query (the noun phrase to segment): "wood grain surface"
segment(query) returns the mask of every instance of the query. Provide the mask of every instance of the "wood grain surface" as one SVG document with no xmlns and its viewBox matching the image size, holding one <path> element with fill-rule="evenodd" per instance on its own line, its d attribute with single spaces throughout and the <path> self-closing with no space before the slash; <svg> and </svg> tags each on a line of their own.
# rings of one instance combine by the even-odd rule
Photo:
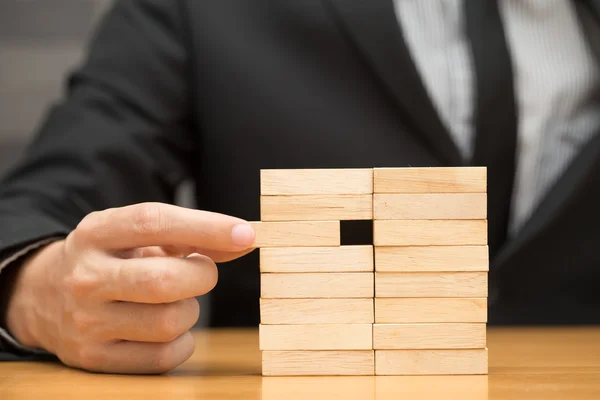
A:
<svg viewBox="0 0 600 400">
<path fill-rule="evenodd" d="M 600 399 L 600 327 L 545 327 L 539 328 L 489 327 L 488 334 L 489 375 L 476 376 L 375 376 L 329 377 L 262 377 L 261 372 L 261 355 L 257 328 L 201 330 L 195 333 L 196 351 L 190 359 L 171 373 L 159 376 L 134 376 L 93 374 L 66 367 L 59 362 L 0 362 L 0 400 L 53 399 L 69 400 L 90 399 L 144 400 L 197 399 L 294 400 L 298 399 L 325 400 L 337 399 L 350 400 L 395 400 L 399 399 L 444 400 L 594 400 Z"/>
</svg>

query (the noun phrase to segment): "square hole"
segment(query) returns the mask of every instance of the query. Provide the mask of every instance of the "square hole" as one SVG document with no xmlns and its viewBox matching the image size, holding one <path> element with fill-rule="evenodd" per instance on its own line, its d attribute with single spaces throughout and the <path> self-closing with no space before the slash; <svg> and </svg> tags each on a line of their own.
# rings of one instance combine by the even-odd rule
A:
<svg viewBox="0 0 600 400">
<path fill-rule="evenodd" d="M 344 220 L 340 222 L 341 246 L 356 245 L 373 245 L 373 220 Z"/>
</svg>

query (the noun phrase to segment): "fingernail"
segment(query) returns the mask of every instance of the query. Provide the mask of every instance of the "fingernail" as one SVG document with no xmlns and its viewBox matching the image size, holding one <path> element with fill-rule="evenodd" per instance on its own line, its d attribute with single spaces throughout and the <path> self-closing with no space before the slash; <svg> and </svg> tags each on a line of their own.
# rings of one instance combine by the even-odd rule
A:
<svg viewBox="0 0 600 400">
<path fill-rule="evenodd" d="M 232 239 L 234 246 L 247 247 L 251 246 L 254 242 L 255 238 L 255 233 L 251 225 L 247 224 L 238 224 L 233 227 L 232 232 Z"/>
</svg>

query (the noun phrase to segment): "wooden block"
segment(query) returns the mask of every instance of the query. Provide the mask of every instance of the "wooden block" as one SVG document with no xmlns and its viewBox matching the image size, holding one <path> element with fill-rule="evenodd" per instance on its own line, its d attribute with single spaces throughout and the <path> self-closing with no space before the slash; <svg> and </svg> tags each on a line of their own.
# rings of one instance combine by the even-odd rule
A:
<svg viewBox="0 0 600 400">
<path fill-rule="evenodd" d="M 361 272 L 359 273 L 273 273 L 261 274 L 261 298 L 374 298 L 374 273 Z"/>
<path fill-rule="evenodd" d="M 374 299 L 370 298 L 310 299 L 270 299 L 260 298 L 260 312 L 261 324 L 265 325 L 290 324 L 372 324 L 374 321 Z"/>
<path fill-rule="evenodd" d="M 373 333 L 372 324 L 313 324 L 309 325 L 259 325 L 259 342 L 260 350 L 369 350 L 373 349 Z"/>
<path fill-rule="evenodd" d="M 409 375 L 399 376 L 376 376 L 374 400 L 496 400 L 503 398 L 497 396 L 498 391 L 496 378 L 491 379 L 486 373 L 481 375 L 463 375 L 413 376 Z M 519 399 L 511 396 L 507 393 L 503 400 L 551 400 L 543 395 L 531 397 L 529 390 L 523 390 L 523 398 Z M 285 378 L 262 378 L 266 380 L 277 380 Z M 285 400 L 294 400 L 287 396 Z M 355 379 L 358 377 L 345 377 L 351 379 Z M 519 382 L 515 387 L 521 387 Z M 268 399 L 264 394 L 262 399 Z M 306 379 L 320 379 L 311 377 Z M 299 378 L 288 378 L 294 380 Z"/>
<path fill-rule="evenodd" d="M 424 194 L 373 194 L 373 209 L 374 219 L 385 219 L 396 220 L 429 219 L 454 220 L 473 219 L 475 220 L 487 218 L 487 193 L 428 193 Z"/>
<path fill-rule="evenodd" d="M 266 376 L 312 376 L 335 375 L 339 376 L 346 375 L 374 375 L 375 370 L 374 365 L 374 350 L 347 350 L 345 351 L 262 351 L 262 373 Z"/>
<path fill-rule="evenodd" d="M 257 393 L 259 396 L 254 396 L 245 397 L 249 400 L 295 400 L 318 399 L 328 399 L 327 394 L 331 393 L 335 393 L 336 398 L 347 400 L 382 400 L 382 397 L 376 396 L 376 380 L 371 376 L 338 376 L 333 379 L 323 377 L 307 376 L 303 377 L 295 376 L 287 377 L 278 376 L 274 377 L 262 377 L 258 383 L 255 392 L 253 388 L 245 393 Z M 227 387 L 227 380 L 222 383 Z M 398 377 L 385 377 L 390 379 L 394 379 Z M 465 400 L 464 396 L 458 400 Z M 215 392 L 209 388 L 210 393 Z M 445 398 L 442 400 L 455 400 Z M 478 400 L 470 398 L 466 400 Z M 380 389 L 386 390 L 385 386 Z M 464 385 L 462 393 L 464 394 Z M 240 378 L 244 380 L 248 378 Z"/>
<path fill-rule="evenodd" d="M 412 324 L 373 324 L 373 349 L 474 349 L 486 347 L 486 323 L 436 323 Z"/>
<path fill-rule="evenodd" d="M 389 297 L 402 298 L 407 297 L 430 298 L 479 297 L 488 297 L 488 274 L 485 272 L 436 272 L 438 273 L 429 272 L 385 273 L 375 272 L 375 293 L 376 297 Z"/>
<path fill-rule="evenodd" d="M 340 246 L 340 221 L 304 221 L 282 222 L 266 222 L 258 221 L 250 223 L 255 231 L 255 241 L 253 246 L 258 248 L 263 247 L 287 247 L 292 246 L 296 247 L 317 246 Z"/>
<path fill-rule="evenodd" d="M 454 349 L 420 350 L 375 350 L 376 367 L 375 371 L 377 375 L 480 375 L 488 373 L 488 350 L 487 349 Z"/>
<path fill-rule="evenodd" d="M 373 181 L 374 189 L 374 193 L 487 193 L 487 169 L 484 167 L 426 167 L 424 168 L 375 168 Z"/>
<path fill-rule="evenodd" d="M 443 246 L 466 245 L 487 245 L 487 220 L 374 220 L 374 236 L 373 238 L 375 246 Z"/>
<path fill-rule="evenodd" d="M 290 247 L 264 248 L 260 249 L 260 268 L 261 272 L 373 272 L 374 268 L 374 253 L 373 246 L 369 245 L 357 245 L 353 246 L 327 247 Z"/>
<path fill-rule="evenodd" d="M 487 245 L 481 245 L 479 246 L 409 246 L 387 247 L 377 247 L 374 249 L 375 267 L 376 271 L 381 272 L 422 272 L 431 271 L 435 272 L 444 271 L 489 271 L 489 250 Z"/>
<path fill-rule="evenodd" d="M 487 322 L 487 298 L 375 298 L 375 323 L 382 324 L 405 323 L 445 323 L 460 322 L 483 323 Z"/>
<path fill-rule="evenodd" d="M 369 220 L 373 219 L 373 198 L 371 194 L 365 195 L 307 195 L 285 196 L 261 196 L 261 221 L 291 221 L 314 220 Z"/>
<path fill-rule="evenodd" d="M 314 195 L 341 194 L 373 194 L 373 170 L 369 168 L 367 169 L 272 169 L 261 170 L 260 175 L 261 195 Z"/>
</svg>

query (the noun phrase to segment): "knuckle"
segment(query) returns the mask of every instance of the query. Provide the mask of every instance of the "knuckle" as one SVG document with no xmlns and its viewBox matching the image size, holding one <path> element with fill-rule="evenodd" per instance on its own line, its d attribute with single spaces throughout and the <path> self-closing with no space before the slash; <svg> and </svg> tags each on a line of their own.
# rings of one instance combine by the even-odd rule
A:
<svg viewBox="0 0 600 400">
<path fill-rule="evenodd" d="M 64 285 L 67 289 L 67 290 L 73 297 L 80 298 L 84 297 L 92 291 L 94 290 L 95 285 L 92 279 L 79 273 L 75 273 L 68 276 L 64 278 Z"/>
<path fill-rule="evenodd" d="M 189 313 L 186 315 L 189 315 L 190 320 L 189 320 L 187 325 L 191 327 L 192 326 L 196 323 L 200 315 L 200 306 L 199 301 L 195 298 L 192 298 L 184 300 L 184 306 L 188 309 Z"/>
<path fill-rule="evenodd" d="M 218 278 L 219 274 L 217 265 L 212 260 L 208 260 L 210 261 L 206 263 L 204 270 L 204 275 L 203 279 L 204 279 L 206 285 L 207 291 L 211 291 L 216 286 L 218 282 Z"/>
<path fill-rule="evenodd" d="M 149 293 L 154 297 L 158 299 L 164 299 L 170 296 L 172 291 L 175 287 L 177 281 L 177 277 L 175 272 L 167 268 L 156 269 L 147 271 L 145 280 Z"/>
<path fill-rule="evenodd" d="M 96 324 L 95 319 L 88 313 L 84 311 L 76 311 L 72 313 L 72 323 L 74 328 L 77 333 L 84 336 L 91 332 L 94 328 Z"/>
<path fill-rule="evenodd" d="M 132 217 L 132 228 L 137 234 L 144 235 L 155 235 L 168 232 L 169 228 L 168 222 L 158 204 L 150 203 L 144 203 L 135 208 Z"/>
<path fill-rule="evenodd" d="M 181 311 L 179 315 L 179 322 L 181 326 L 179 334 L 180 335 L 193 328 L 197 321 L 200 315 L 200 306 L 199 301 L 195 298 L 190 298 L 179 301 Z"/>
<path fill-rule="evenodd" d="M 179 322 L 182 316 L 181 307 L 176 303 L 172 303 L 164 306 L 156 324 L 156 334 L 163 342 L 170 342 L 181 334 L 181 325 Z"/>
<path fill-rule="evenodd" d="M 97 370 L 102 370 L 105 361 L 105 357 L 102 352 L 93 346 L 87 345 L 81 345 L 76 351 L 76 364 L 83 368 L 83 369 L 92 371 Z"/>
<path fill-rule="evenodd" d="M 203 295 L 214 289 L 218 283 L 219 275 L 217 264 L 210 258 L 205 256 L 194 256 L 194 257 L 187 260 L 187 261 L 195 264 L 193 269 L 194 279 L 200 283 L 196 295 Z"/>
<path fill-rule="evenodd" d="M 95 211 L 86 215 L 79 223 L 76 228 L 73 232 L 73 237 L 78 241 L 82 240 L 85 241 L 97 236 L 98 232 L 101 231 L 105 223 L 106 218 L 103 218 L 104 212 Z"/>
<path fill-rule="evenodd" d="M 64 277 L 64 285 L 69 293 L 77 298 L 83 298 L 91 296 L 98 288 L 100 283 L 98 275 L 92 272 L 93 269 L 80 264 L 74 267 L 71 273 Z"/>
<path fill-rule="evenodd" d="M 153 361 L 154 365 L 154 369 L 159 372 L 167 372 L 171 370 L 177 366 L 176 353 L 174 343 L 165 343 L 158 348 L 155 354 Z"/>
</svg>

